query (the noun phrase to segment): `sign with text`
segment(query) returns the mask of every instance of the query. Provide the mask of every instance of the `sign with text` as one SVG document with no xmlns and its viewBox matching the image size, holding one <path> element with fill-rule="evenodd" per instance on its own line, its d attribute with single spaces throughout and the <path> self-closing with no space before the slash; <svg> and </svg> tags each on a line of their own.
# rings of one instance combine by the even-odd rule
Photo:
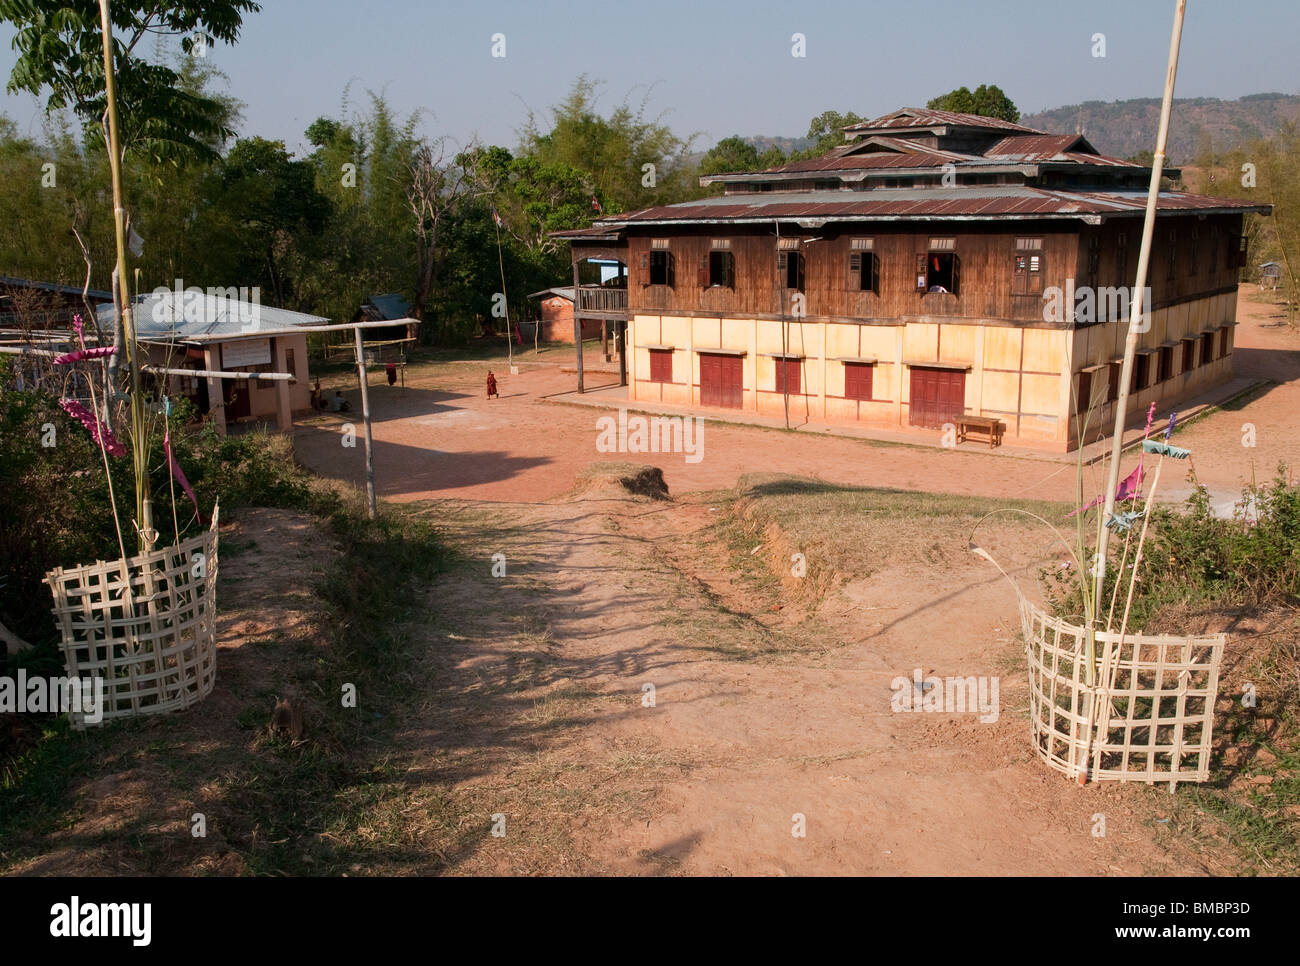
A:
<svg viewBox="0 0 1300 966">
<path fill-rule="evenodd" d="M 271 339 L 253 339 L 222 343 L 222 366 L 227 370 L 252 366 L 272 364 Z"/>
</svg>

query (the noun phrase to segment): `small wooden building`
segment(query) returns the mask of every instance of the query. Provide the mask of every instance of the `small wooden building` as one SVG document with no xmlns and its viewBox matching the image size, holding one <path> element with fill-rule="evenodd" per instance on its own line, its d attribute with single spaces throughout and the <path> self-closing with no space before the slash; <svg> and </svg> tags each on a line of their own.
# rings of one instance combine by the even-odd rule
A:
<svg viewBox="0 0 1300 966">
<path fill-rule="evenodd" d="M 964 415 L 993 417 L 1018 444 L 1063 451 L 1111 427 L 1151 169 L 1098 154 L 1082 135 L 1052 135 L 996 119 L 940 111 L 905 109 L 846 129 L 846 142 L 825 155 L 761 171 L 705 176 L 701 183 L 723 185 L 725 195 L 613 215 L 584 230 L 556 233 L 571 242 L 574 267 L 587 258 L 617 258 L 629 267 L 626 304 L 604 306 L 626 329 L 625 376 L 631 400 L 790 415 L 792 422 L 825 421 L 932 432 Z M 1170 404 L 1230 378 L 1237 277 L 1246 260 L 1241 220 L 1246 212 L 1269 213 L 1269 206 L 1162 190 L 1147 286 L 1149 305 L 1129 403 L 1131 411 Z"/>
<path fill-rule="evenodd" d="M 547 342 L 573 343 L 575 338 L 574 321 L 574 287 L 554 287 L 530 294 L 529 298 L 540 298 L 540 340 Z M 586 339 L 600 337 L 602 320 L 598 318 L 583 318 L 582 323 L 582 337 Z"/>
<path fill-rule="evenodd" d="M 306 334 L 296 329 L 327 324 L 326 318 L 265 306 L 245 300 L 191 290 L 172 292 L 164 289 L 137 299 L 134 318 L 138 341 L 148 347 L 150 364 L 157 367 L 212 372 L 247 374 L 244 379 L 170 374 L 163 377 L 168 393 L 189 398 L 202 414 L 210 416 L 221 434 L 231 422 L 274 421 L 281 430 L 291 430 L 293 414 L 312 411 Z M 111 304 L 100 308 L 100 324 L 111 331 L 114 310 Z M 257 379 L 261 373 L 284 373 L 293 377 L 288 380 Z"/>
<path fill-rule="evenodd" d="M 91 289 L 84 292 L 81 287 L 6 276 L 0 276 L 0 330 L 68 329 L 75 314 L 88 315 L 87 302 L 96 310 L 101 306 L 112 302 L 112 294 L 106 291 Z"/>
</svg>

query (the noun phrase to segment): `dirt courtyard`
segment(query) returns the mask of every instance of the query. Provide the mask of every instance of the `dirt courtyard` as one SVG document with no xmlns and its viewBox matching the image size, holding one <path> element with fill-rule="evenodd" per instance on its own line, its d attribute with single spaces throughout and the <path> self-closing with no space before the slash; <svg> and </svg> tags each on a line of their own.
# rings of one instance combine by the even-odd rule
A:
<svg viewBox="0 0 1300 966">
<path fill-rule="evenodd" d="M 376 487 L 381 499 L 403 502 L 434 498 L 529 502 L 547 500 L 570 489 L 581 472 L 594 461 L 612 458 L 597 451 L 598 418 L 614 411 L 550 402 L 547 398 L 573 389 L 575 376 L 560 369 L 573 361 L 562 346 L 546 353 L 547 364 L 524 364 L 517 376 L 496 366 L 501 398 L 487 400 L 483 389 L 488 364 L 453 364 L 411 368 L 404 387 L 388 387 L 376 373 L 371 376 Z M 1000 498 L 1069 501 L 1074 497 L 1075 469 L 1073 463 L 992 453 L 975 441 L 954 450 L 941 448 L 937 434 L 914 445 L 898 445 L 706 420 L 701 461 L 689 464 L 681 454 L 637 454 L 636 461 L 660 466 L 673 494 L 730 487 L 745 473 L 775 470 L 830 482 Z M 1300 339 L 1273 316 L 1271 306 L 1253 300 L 1254 286 L 1241 287 L 1234 357 L 1236 374 L 1274 382 L 1262 394 L 1199 420 L 1180 435 L 1178 443 L 1194 450 L 1197 473 L 1221 505 L 1235 498 L 1254 472 L 1263 479 L 1271 477 L 1279 461 L 1300 462 L 1300 437 L 1294 429 L 1300 408 Z M 300 458 L 318 473 L 360 485 L 365 477 L 355 376 L 336 380 L 352 403 L 352 413 L 299 421 L 294 442 Z M 1166 477 L 1162 485 L 1170 499 L 1181 499 L 1189 491 L 1183 480 Z M 1102 489 L 1101 463 L 1086 470 L 1091 497 Z M 352 421 L 358 432 L 354 447 L 343 446 L 343 422 Z M 588 385 L 614 380 L 611 374 L 593 374 Z M 1253 428 L 1254 447 L 1243 446 L 1247 423 Z M 1122 472 L 1127 473 L 1137 456 L 1129 452 Z M 1170 414 L 1159 410 L 1156 422 L 1161 426 Z"/>
<path fill-rule="evenodd" d="M 1026 693 L 1014 593 L 988 565 L 965 551 L 965 536 L 906 518 L 895 526 L 904 550 L 882 552 L 868 572 L 836 572 L 816 596 L 780 578 L 794 545 L 770 527 L 746 531 L 744 477 L 775 473 L 844 485 L 1024 501 L 1073 501 L 1074 465 L 967 449 L 890 445 L 708 422 L 702 461 L 688 464 L 681 454 L 611 455 L 595 451 L 599 411 L 546 401 L 574 379 L 551 365 L 500 375 L 501 399 L 484 400 L 480 383 L 486 366 L 449 364 L 409 374 L 407 388 L 374 387 L 376 476 L 380 497 L 434 517 L 470 565 L 430 591 L 429 606 L 457 623 L 428 630 L 438 686 L 402 738 L 404 760 L 455 800 L 471 804 L 470 824 L 499 814 L 512 832 L 466 838 L 441 868 L 464 873 L 603 872 L 645 874 L 1205 874 L 1232 870 L 1223 854 L 1193 846 L 1167 792 L 1136 786 L 1075 786 L 1037 761 L 1027 742 Z M 1265 391 L 1201 419 L 1177 438 L 1194 451 L 1200 480 L 1229 498 L 1242 484 L 1300 455 L 1293 425 L 1300 392 L 1300 342 L 1246 296 L 1240 304 L 1237 371 L 1276 382 Z M 1001 679 L 1000 714 L 991 722 L 972 714 L 893 714 L 890 683 L 919 669 L 924 673 Z M 981 541 L 1031 594 L 1037 569 L 1061 555 L 1039 531 L 1001 524 Z M 359 483 L 363 447 L 340 447 L 338 418 L 300 425 L 298 456 L 320 474 Z M 591 465 L 611 458 L 662 467 L 673 500 L 654 503 L 583 481 Z M 767 582 L 742 577 L 748 558 L 765 563 Z M 1256 447 L 1242 446 L 1244 423 L 1254 424 Z M 509 571 L 492 574 L 497 553 Z"/>
</svg>

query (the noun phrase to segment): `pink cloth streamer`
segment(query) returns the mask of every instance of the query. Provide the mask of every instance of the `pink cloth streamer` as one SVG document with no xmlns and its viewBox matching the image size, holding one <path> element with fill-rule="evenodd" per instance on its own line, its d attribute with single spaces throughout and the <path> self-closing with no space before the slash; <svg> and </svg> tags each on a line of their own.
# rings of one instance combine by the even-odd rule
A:
<svg viewBox="0 0 1300 966">
<path fill-rule="evenodd" d="M 127 452 L 126 448 L 115 438 L 111 430 L 107 426 L 102 426 L 97 417 L 86 409 L 80 402 L 70 399 L 65 399 L 60 402 L 61 407 L 71 416 L 81 422 L 91 435 L 95 442 L 111 455 L 116 456 L 124 456 Z"/>
<path fill-rule="evenodd" d="M 1135 498 L 1139 494 L 1144 478 L 1144 470 L 1141 464 L 1127 477 L 1121 481 L 1116 493 L 1116 503 Z M 1090 509 L 1103 503 L 1104 498 L 1100 495 L 1084 506 L 1079 508 L 1066 516 L 1072 516 Z"/>
<path fill-rule="evenodd" d="M 197 517 L 201 525 L 205 522 L 200 510 L 196 496 L 190 484 L 174 456 L 170 441 L 169 429 L 164 430 L 164 448 L 171 474 L 194 505 Z"/>
<path fill-rule="evenodd" d="M 83 360 L 110 356 L 115 351 L 113 346 L 106 346 L 79 350 L 55 357 L 54 361 L 55 365 L 64 365 Z"/>
</svg>

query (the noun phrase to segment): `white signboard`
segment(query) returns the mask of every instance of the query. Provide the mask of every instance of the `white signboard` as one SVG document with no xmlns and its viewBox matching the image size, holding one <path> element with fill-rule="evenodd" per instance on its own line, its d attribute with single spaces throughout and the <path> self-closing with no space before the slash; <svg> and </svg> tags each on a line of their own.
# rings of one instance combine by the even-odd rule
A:
<svg viewBox="0 0 1300 966">
<path fill-rule="evenodd" d="M 223 369 L 227 370 L 252 366 L 270 364 L 272 359 L 270 339 L 257 339 L 223 343 L 221 347 Z"/>
</svg>

